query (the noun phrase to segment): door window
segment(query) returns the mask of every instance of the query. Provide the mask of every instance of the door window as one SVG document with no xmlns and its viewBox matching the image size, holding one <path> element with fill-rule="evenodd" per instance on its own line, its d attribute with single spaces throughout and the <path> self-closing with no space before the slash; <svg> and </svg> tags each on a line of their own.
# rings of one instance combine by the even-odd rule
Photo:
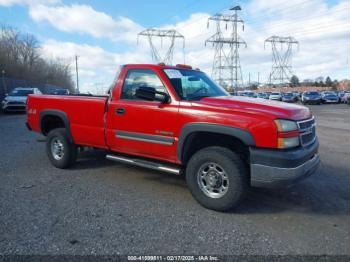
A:
<svg viewBox="0 0 350 262">
<path fill-rule="evenodd" d="M 129 70 L 122 89 L 121 99 L 132 100 L 140 100 L 140 99 L 136 97 L 136 89 L 140 87 L 151 87 L 156 89 L 156 91 L 163 92 L 167 93 L 166 89 L 164 86 L 162 82 L 155 72 L 151 70 L 139 69 L 132 69 L 130 70 Z"/>
</svg>

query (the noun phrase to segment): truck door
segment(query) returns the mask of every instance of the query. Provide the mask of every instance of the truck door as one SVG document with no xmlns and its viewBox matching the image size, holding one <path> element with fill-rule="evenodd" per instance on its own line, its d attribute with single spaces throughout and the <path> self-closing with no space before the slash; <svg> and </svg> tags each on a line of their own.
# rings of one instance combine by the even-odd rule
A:
<svg viewBox="0 0 350 262">
<path fill-rule="evenodd" d="M 177 139 L 179 135 L 178 120 L 177 121 L 179 107 L 178 102 L 174 100 L 167 104 L 163 104 L 157 101 L 148 101 L 137 98 L 135 94 L 136 89 L 142 86 L 152 87 L 159 91 L 168 93 L 167 89 L 155 71 L 148 69 L 134 69 L 130 68 L 126 73 L 125 79 L 121 89 L 120 99 L 114 99 L 110 101 L 107 117 L 106 137 L 109 147 L 114 151 L 130 154 L 161 159 L 161 160 L 175 162 L 176 160 L 176 153 Z"/>
</svg>

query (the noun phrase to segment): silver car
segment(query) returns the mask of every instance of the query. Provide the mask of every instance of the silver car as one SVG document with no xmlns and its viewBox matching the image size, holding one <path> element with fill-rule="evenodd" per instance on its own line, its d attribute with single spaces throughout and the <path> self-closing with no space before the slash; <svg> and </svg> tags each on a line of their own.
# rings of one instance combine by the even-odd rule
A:
<svg viewBox="0 0 350 262">
<path fill-rule="evenodd" d="M 269 97 L 269 100 L 273 100 L 282 101 L 282 97 L 281 92 L 272 92 Z"/>
<path fill-rule="evenodd" d="M 18 87 L 14 89 L 7 95 L 6 96 L 2 102 L 2 108 L 4 112 L 8 112 L 13 111 L 13 112 L 24 111 L 26 110 L 27 97 L 31 94 L 42 94 L 40 90 L 37 88 L 32 88 Z"/>
</svg>

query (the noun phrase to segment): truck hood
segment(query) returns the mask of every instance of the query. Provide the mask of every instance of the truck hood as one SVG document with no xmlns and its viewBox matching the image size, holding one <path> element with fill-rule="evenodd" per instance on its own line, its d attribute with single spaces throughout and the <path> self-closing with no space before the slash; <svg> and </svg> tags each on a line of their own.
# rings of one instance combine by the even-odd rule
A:
<svg viewBox="0 0 350 262">
<path fill-rule="evenodd" d="M 219 110 L 230 110 L 238 112 L 243 112 L 262 115 L 275 119 L 279 118 L 282 119 L 301 120 L 306 119 L 311 117 L 311 112 L 307 107 L 293 104 L 268 100 L 257 98 L 253 98 L 233 96 L 223 96 L 221 97 L 208 97 L 195 102 L 198 106 L 202 105 L 204 106 L 217 108 Z"/>
</svg>

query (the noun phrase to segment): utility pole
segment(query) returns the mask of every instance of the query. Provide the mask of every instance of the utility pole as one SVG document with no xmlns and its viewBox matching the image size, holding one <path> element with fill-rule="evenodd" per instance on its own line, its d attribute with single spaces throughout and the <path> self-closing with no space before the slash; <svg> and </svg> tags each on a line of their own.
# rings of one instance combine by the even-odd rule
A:
<svg viewBox="0 0 350 262">
<path fill-rule="evenodd" d="M 2 73 L 2 78 L 4 91 L 4 95 L 7 94 L 7 88 L 5 80 L 5 74 L 6 72 L 3 68 Z"/>
<path fill-rule="evenodd" d="M 183 42 L 183 52 L 184 62 L 185 60 L 185 40 L 184 36 L 175 30 L 164 30 L 149 28 L 139 33 L 137 37 L 137 41 L 138 41 L 140 36 L 142 36 L 147 37 L 150 47 L 151 51 L 151 55 L 153 62 L 158 63 L 172 64 L 174 50 L 175 46 L 175 41 L 180 38 Z M 163 41 L 167 39 L 170 41 L 170 45 L 166 51 L 162 56 L 161 52 L 161 48 L 163 47 Z M 155 38 L 161 39 L 160 40 L 161 47 L 156 47 Z"/>
<path fill-rule="evenodd" d="M 299 47 L 299 42 L 294 38 L 290 36 L 288 37 L 272 36 L 265 40 L 264 47 L 265 49 L 266 43 L 270 43 L 272 48 L 272 57 L 273 63 L 271 72 L 269 76 L 269 84 L 277 84 L 282 85 L 290 82 L 291 76 L 293 75 L 292 68 L 291 60 L 292 52 L 293 45 L 298 45 Z"/>
<path fill-rule="evenodd" d="M 258 87 L 260 84 L 260 72 L 258 72 L 258 82 L 257 80 L 258 83 Z"/>
<path fill-rule="evenodd" d="M 249 82 L 249 88 L 251 84 L 251 73 L 249 71 L 249 79 L 248 84 Z"/>
<path fill-rule="evenodd" d="M 237 90 L 238 87 L 243 85 L 243 80 L 241 66 L 240 67 L 239 48 L 242 45 L 248 47 L 245 41 L 238 36 L 238 25 L 242 24 L 244 31 L 244 21 L 238 17 L 238 13 L 241 9 L 240 5 L 228 9 L 234 13 L 232 14 L 216 14 L 208 19 L 208 28 L 210 22 L 213 21 L 216 23 L 216 33 L 205 41 L 205 45 L 211 43 L 215 50 L 212 72 L 212 76 L 219 84 L 228 89 L 233 89 Z M 224 23 L 226 30 L 229 23 L 233 29 L 229 37 L 225 37 L 221 27 Z"/>
<path fill-rule="evenodd" d="M 76 71 L 76 91 L 79 95 L 80 92 L 79 87 L 79 80 L 78 65 L 78 60 L 79 56 L 75 55 L 75 59 Z"/>
</svg>

